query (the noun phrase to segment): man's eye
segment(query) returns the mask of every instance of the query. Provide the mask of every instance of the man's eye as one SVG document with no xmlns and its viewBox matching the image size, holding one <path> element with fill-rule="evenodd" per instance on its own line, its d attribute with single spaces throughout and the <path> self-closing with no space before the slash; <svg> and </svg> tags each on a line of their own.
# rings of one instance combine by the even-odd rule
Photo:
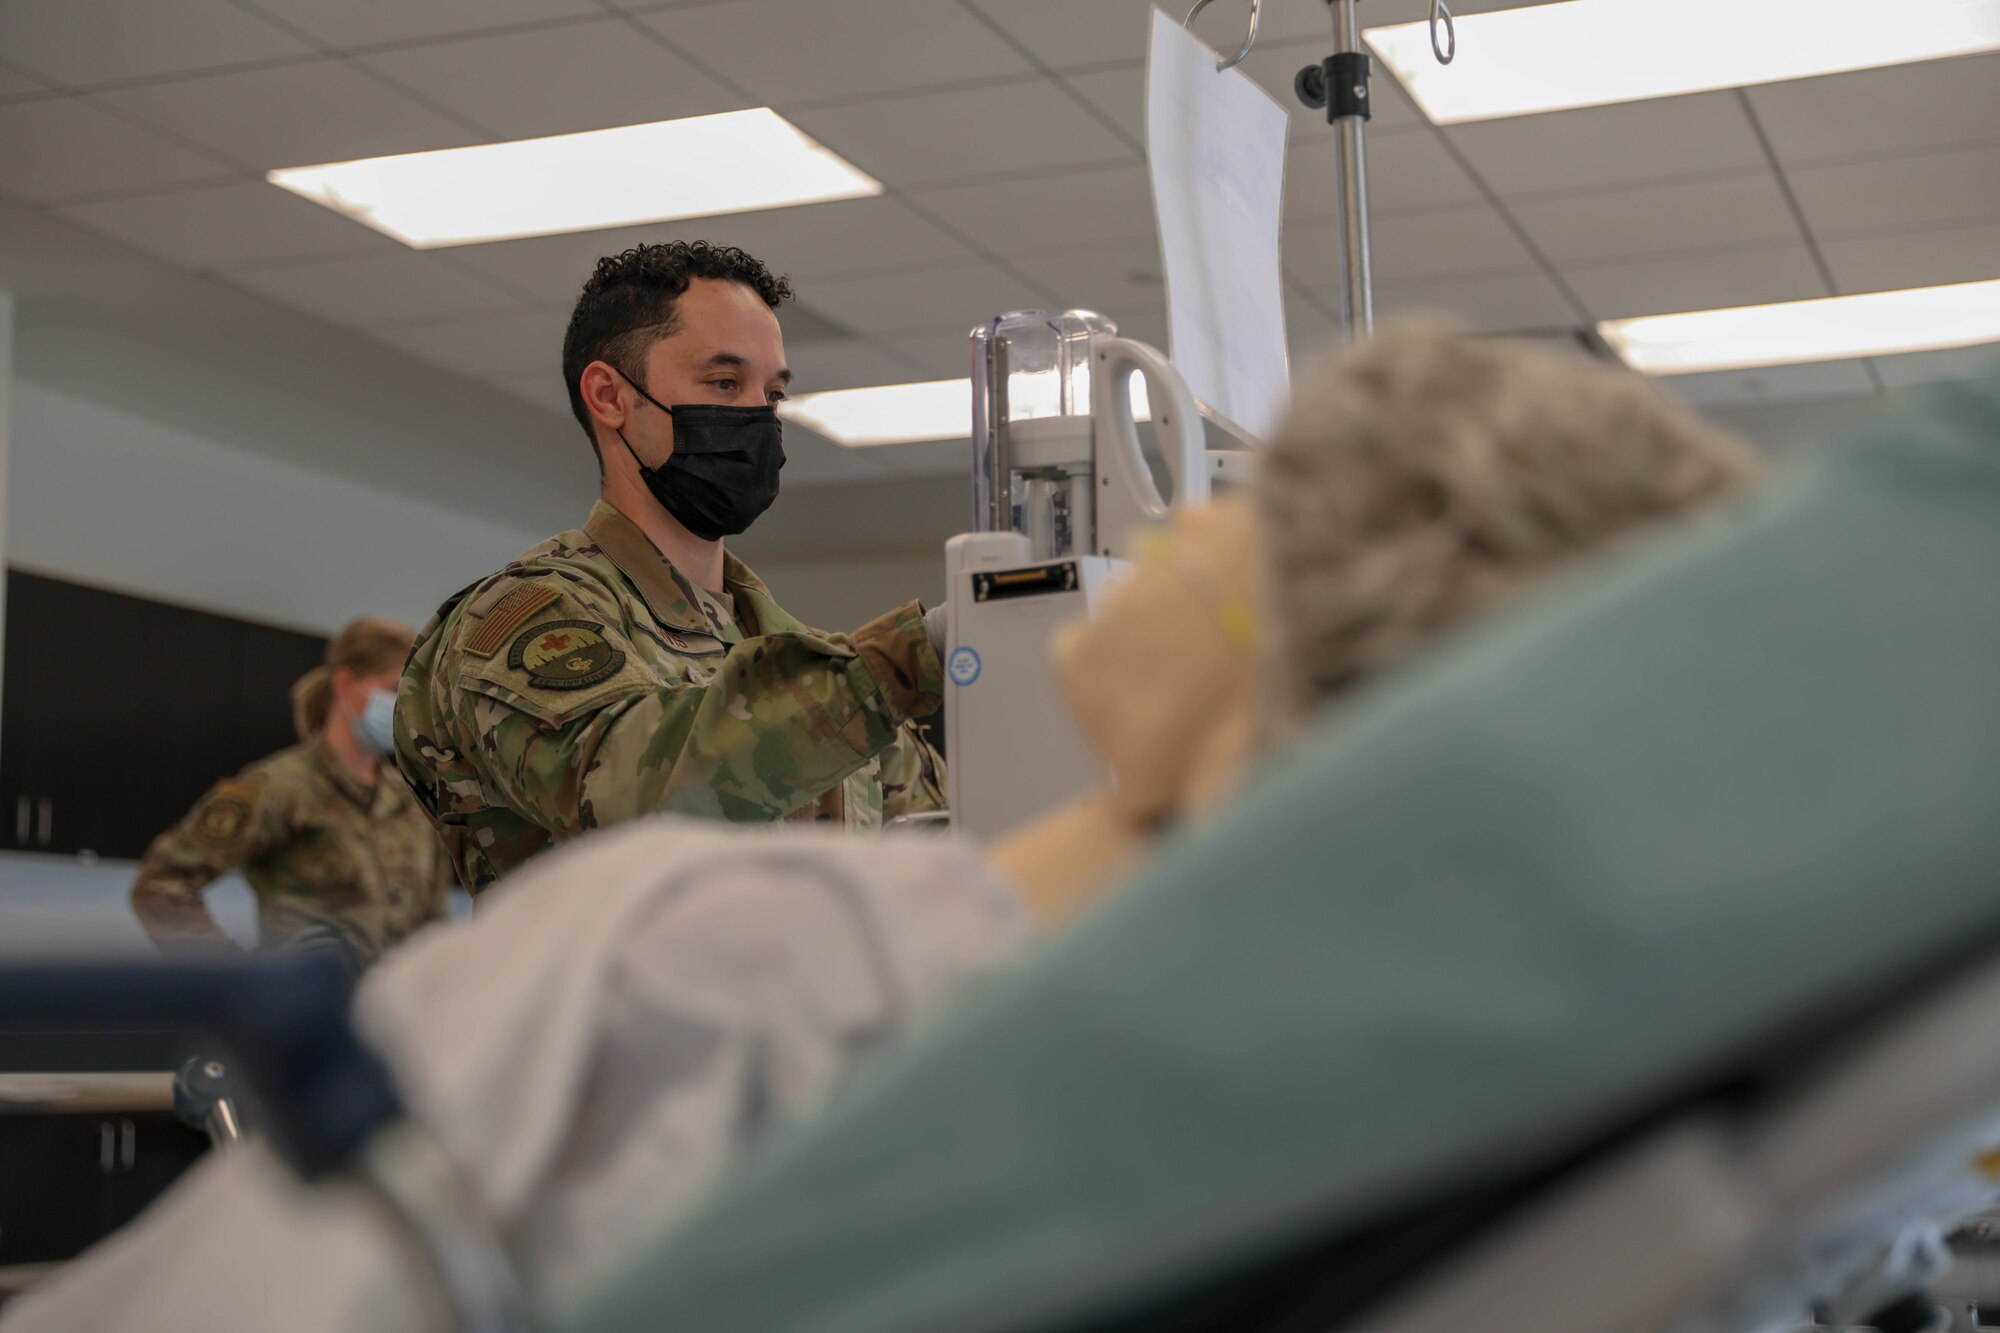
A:
<svg viewBox="0 0 2000 1333">
<path fill-rule="evenodd" d="M 768 393 L 767 397 L 770 403 L 774 405 L 787 399 L 787 395 L 784 391 L 773 390 Z"/>
<path fill-rule="evenodd" d="M 713 382 L 714 386 L 724 393 L 735 393 L 738 386 L 738 381 L 731 379 L 721 379 Z"/>
</svg>

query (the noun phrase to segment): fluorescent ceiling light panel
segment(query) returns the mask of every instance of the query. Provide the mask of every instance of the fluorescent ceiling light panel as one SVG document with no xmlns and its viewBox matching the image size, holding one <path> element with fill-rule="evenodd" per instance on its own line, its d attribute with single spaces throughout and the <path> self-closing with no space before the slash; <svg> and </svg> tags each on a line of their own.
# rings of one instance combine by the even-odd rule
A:
<svg viewBox="0 0 2000 1333">
<path fill-rule="evenodd" d="M 972 401 L 970 379 L 960 379 L 866 387 L 801 395 L 780 404 L 780 415 L 806 426 L 838 444 L 853 447 L 964 439 L 970 435 Z"/>
<path fill-rule="evenodd" d="M 1629 366 L 1660 376 L 1855 358 L 2000 343 L 2000 279 L 1962 284 L 1730 309 L 1614 320 L 1599 323 L 1599 331 Z"/>
<path fill-rule="evenodd" d="M 856 447 L 968 439 L 971 430 L 972 390 L 970 378 L 835 390 L 802 395 L 780 404 L 780 416 L 806 426 L 841 446 Z M 1151 419 L 1143 378 L 1133 375 L 1130 392 L 1137 422 Z"/>
<path fill-rule="evenodd" d="M 880 195 L 882 185 L 797 129 L 769 107 L 557 136 L 270 171 L 267 180 L 417 248 L 426 249 Z"/>
<path fill-rule="evenodd" d="M 1570 0 L 1457 17 L 1457 59 L 1442 67 L 1432 53 L 1427 21 L 1369 29 L 1365 38 L 1435 124 L 1449 124 L 1664 97 L 2000 50 L 2000 0 L 1634 0 Z"/>
</svg>

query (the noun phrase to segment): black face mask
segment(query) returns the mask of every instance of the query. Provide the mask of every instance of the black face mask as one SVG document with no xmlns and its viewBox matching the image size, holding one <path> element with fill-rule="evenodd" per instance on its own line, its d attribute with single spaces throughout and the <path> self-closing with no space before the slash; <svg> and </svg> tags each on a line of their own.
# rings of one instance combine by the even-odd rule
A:
<svg viewBox="0 0 2000 1333">
<path fill-rule="evenodd" d="M 657 502 L 695 537 L 711 541 L 742 533 L 770 506 L 779 492 L 779 473 L 785 463 L 781 423 L 774 408 L 692 404 L 667 407 L 627 377 L 643 398 L 670 416 L 675 430 L 671 456 L 657 468 L 648 466 L 634 453 L 622 430 L 616 432 L 640 468 L 640 476 Z"/>
</svg>

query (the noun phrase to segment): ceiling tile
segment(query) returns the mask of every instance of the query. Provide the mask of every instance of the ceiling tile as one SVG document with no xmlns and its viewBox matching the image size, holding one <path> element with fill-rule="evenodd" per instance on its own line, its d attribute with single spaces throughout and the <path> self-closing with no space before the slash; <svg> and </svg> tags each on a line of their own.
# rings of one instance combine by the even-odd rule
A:
<svg viewBox="0 0 2000 1333">
<path fill-rule="evenodd" d="M 1139 306 L 1127 311 L 1124 318 L 1117 320 L 1119 336 L 1150 345 L 1171 354 L 1172 339 L 1164 303 L 1150 308 Z"/>
<path fill-rule="evenodd" d="M 1154 0 L 971 0 L 974 4 L 1051 67 L 1065 68 L 1145 57 Z M 1331 50 L 1332 29 L 1327 7 L 1318 0 L 1306 4 L 1265 0 L 1259 21 L 1258 47 L 1314 39 L 1323 40 Z M 1234 53 L 1247 30 L 1248 6 L 1240 0 L 1211 4 L 1196 21 L 1195 30 L 1211 46 Z M 1362 15 L 1367 27 L 1418 20 L 1429 14 L 1429 0 L 1370 0 Z M 1521 6 L 1524 0 L 1457 0 L 1451 7 L 1458 14 Z M 1160 6 L 1179 20 L 1193 6 L 1188 0 L 1166 0 Z"/>
<path fill-rule="evenodd" d="M 466 129 L 344 62 L 325 60 L 307 64 L 197 78 L 104 94 L 102 99 L 133 115 L 259 169 L 305 165 L 459 145 L 469 141 Z"/>
<path fill-rule="evenodd" d="M 1295 80 L 1302 67 L 1319 64 L 1332 51 L 1329 37 L 1316 35 L 1310 40 L 1268 44 L 1261 38 L 1255 51 L 1238 67 L 1261 85 L 1291 115 L 1293 139 L 1306 135 L 1328 135 L 1332 132 L 1324 110 L 1307 107 L 1296 95 Z M 1428 126 L 1428 122 L 1389 70 L 1376 61 L 1370 85 L 1372 112 L 1366 128 L 1370 135 Z"/>
<path fill-rule="evenodd" d="M 1376 283 L 1420 282 L 1458 276 L 1535 271 L 1537 263 L 1496 210 L 1484 204 L 1430 213 L 1399 213 L 1373 217 L 1370 230 L 1373 269 Z M 1298 279 L 1331 299 L 1341 262 L 1332 221 L 1289 226 L 1283 235 L 1286 266 Z"/>
<path fill-rule="evenodd" d="M 780 271 L 806 281 L 839 275 L 972 258 L 958 241 L 896 199 L 887 196 L 665 224 L 667 230 L 682 237 L 705 236 L 747 250 Z"/>
<path fill-rule="evenodd" d="M 195 268 L 229 268 L 265 262 L 401 249 L 396 241 L 343 216 L 262 181 L 239 181 L 202 188 L 103 201 L 58 209 L 59 214 L 93 230 Z"/>
<path fill-rule="evenodd" d="M 1509 206 L 1536 245 L 1557 264 L 1631 258 L 1710 249 L 1737 249 L 1802 238 L 1775 176 L 1767 173 L 1515 202 Z"/>
<path fill-rule="evenodd" d="M 857 340 L 788 345 L 788 360 L 796 378 L 790 391 L 795 395 L 835 389 L 914 382 L 928 378 L 921 370 L 879 346 Z"/>
<path fill-rule="evenodd" d="M 913 361 L 923 368 L 920 378 L 937 379 L 966 377 L 970 372 L 970 345 L 968 333 L 974 321 L 967 320 L 963 329 L 895 340 L 890 346 L 897 354 Z M 1164 309 L 1142 313 L 1139 317 L 1118 321 L 1121 335 L 1164 349 L 1169 345 Z M 1293 300 L 1287 300 L 1288 312 L 1293 306 Z"/>
<path fill-rule="evenodd" d="M 1876 236 L 1821 240 L 1821 249 L 1843 293 L 1866 293 L 2000 278 L 2000 218 L 1967 226 L 1900 231 Z"/>
<path fill-rule="evenodd" d="M 968 318 L 962 328 L 891 340 L 884 344 L 900 358 L 911 363 L 917 372 L 911 378 L 916 381 L 964 377 L 970 374 L 970 350 L 969 331 L 974 321 Z"/>
<path fill-rule="evenodd" d="M 1655 381 L 1669 394 L 1701 407 L 1728 407 L 1770 403 L 1790 403 L 1869 396 L 1876 392 L 1864 361 L 1843 361 L 1664 377 Z"/>
<path fill-rule="evenodd" d="M 333 322 L 365 326 L 396 320 L 437 318 L 503 311 L 513 302 L 476 278 L 458 272 L 436 256 L 412 251 L 402 251 L 385 255 L 241 272 L 227 275 L 230 282 Z"/>
<path fill-rule="evenodd" d="M 503 377 L 512 380 L 545 376 L 560 392 L 562 388 L 561 358 L 567 310 L 544 309 L 511 312 L 487 317 L 410 324 L 372 330 L 373 338 L 458 372 L 480 379 Z"/>
<path fill-rule="evenodd" d="M 1053 175 L 917 192 L 912 199 L 995 254 L 1014 257 L 1117 243 L 1154 244 L 1155 228 L 1149 171 L 1144 164 L 1124 163 Z"/>
<path fill-rule="evenodd" d="M 1485 202 L 1476 184 L 1432 132 L 1392 134 L 1371 138 L 1367 143 L 1368 187 L 1371 217 L 1378 218 L 1394 213 L 1445 209 Z M 1329 138 L 1292 141 L 1286 158 L 1285 217 L 1288 224 L 1332 218 L 1337 210 L 1333 141 Z"/>
<path fill-rule="evenodd" d="M 1286 300 L 1286 325 L 1287 341 L 1292 363 L 1291 369 L 1295 380 L 1302 366 L 1326 353 L 1342 340 L 1340 332 L 1333 320 L 1313 304 L 1294 295 Z"/>
<path fill-rule="evenodd" d="M 1482 333 L 1571 326 L 1579 320 L 1555 285 L 1540 273 L 1456 279 L 1440 283 L 1400 284 L 1378 288 L 1374 304 L 1378 320 L 1421 314 L 1440 314 L 1451 318 L 1471 331 Z"/>
<path fill-rule="evenodd" d="M 968 80 L 1034 72 L 1012 46 L 959 6 L 932 0 L 842 0 L 837 4 L 798 5 L 794 0 L 738 0 L 734 3 L 673 10 L 644 16 L 639 20 L 767 104 L 781 108 L 825 98 L 955 84 Z M 783 40 L 745 41 L 749 33 L 783 34 Z"/>
<path fill-rule="evenodd" d="M 1970 149 L 1916 153 L 1849 163 L 1797 168 L 1787 173 L 1795 193 L 1815 233 L 1827 237 L 1941 223 L 2000 218 L 2000 142 Z"/>
<path fill-rule="evenodd" d="M 551 440 L 553 444 L 574 449 L 579 467 L 588 466 L 590 446 L 574 423 L 566 390 L 557 371 L 544 368 L 529 368 L 516 371 L 505 371 L 470 377 L 497 390 L 542 409 L 553 415 Z"/>
<path fill-rule="evenodd" d="M 1598 318 L 1617 318 L 1805 300 L 1831 295 L 1816 263 L 1801 241 L 1781 246 L 1599 266 L 1569 267 L 1563 273 L 1570 286 Z"/>
<path fill-rule="evenodd" d="M 506 25 L 602 14 L 602 10 L 590 0 L 337 0 L 245 0 L 248 5 L 288 23 L 330 47 L 349 49 L 449 35 L 477 33 Z"/>
<path fill-rule="evenodd" d="M 1046 304 L 1038 293 L 992 265 L 975 264 L 900 271 L 873 277 L 838 280 L 815 284 L 810 294 L 813 306 L 828 316 L 865 335 L 895 339 L 906 335 L 962 333 L 978 322 L 1005 311 Z"/>
<path fill-rule="evenodd" d="M 1117 61 L 1144 60 L 1148 48 L 1153 0 L 973 0 L 973 4 L 1052 69 L 1066 69 Z M 1234 2 L 1212 5 L 1196 26 L 1200 35 L 1214 46 L 1229 41 L 1231 52 L 1239 44 L 1248 9 Z"/>
<path fill-rule="evenodd" d="M 1147 138 L 1144 111 L 1145 70 L 1142 63 L 1117 68 L 1061 75 L 1062 80 L 1126 134 L 1142 152 Z"/>
<path fill-rule="evenodd" d="M 230 173 L 228 168 L 73 97 L 0 104 L 0 192 L 35 202 L 105 191 L 126 190 L 211 179 Z"/>
<path fill-rule="evenodd" d="M 781 209 L 462 247 L 451 251 L 461 263 L 497 278 L 535 300 L 567 304 L 574 301 L 598 259 L 641 243 L 675 239 L 703 239 L 739 247 L 802 285 L 811 304 L 811 284 L 822 277 L 971 258 L 960 244 L 892 198 L 873 198 Z"/>
<path fill-rule="evenodd" d="M 1768 167 L 1766 156 L 1735 94 L 1724 92 L 1599 107 L 1454 126 L 1447 131 L 1488 184 L 1504 198 L 1552 191 L 1579 190 Z"/>
<path fill-rule="evenodd" d="M 1315 111 L 1296 99 L 1292 83 L 1299 69 L 1323 56 L 1325 43 L 1264 44 L 1260 41 L 1258 49 L 1243 65 L 1244 72 L 1266 90 L 1290 115 L 1290 139 L 1295 143 L 1307 137 L 1332 135 L 1323 110 Z M 1145 63 L 1141 62 L 1063 75 L 1066 81 L 1141 144 L 1145 139 Z M 1428 123 L 1393 78 L 1386 75 L 1374 79 L 1375 112 L 1368 125 L 1371 136 L 1422 127 Z"/>
<path fill-rule="evenodd" d="M 361 62 L 441 103 L 502 139 L 528 138 L 687 117 L 743 108 L 744 100 L 680 57 L 635 33 L 623 18 L 608 17 L 603 20 L 402 48 L 365 57 Z"/>
<path fill-rule="evenodd" d="M 778 316 L 782 333 L 788 344 L 795 346 L 807 344 L 823 345 L 851 341 L 854 336 L 850 330 L 817 310 L 811 303 L 793 299 L 779 307 Z"/>
<path fill-rule="evenodd" d="M 1879 357 L 1874 360 L 1885 386 L 1893 389 L 1964 380 L 2000 377 L 2000 344 L 1989 344 L 1977 347 Z"/>
<path fill-rule="evenodd" d="M 598 260 L 640 243 L 667 239 L 669 234 L 664 227 L 610 229 L 456 247 L 451 251 L 459 265 L 489 275 L 533 301 L 555 304 L 573 304 Z"/>
<path fill-rule="evenodd" d="M 0 4 L 0 47 L 10 62 L 62 85 L 73 87 L 180 74 L 252 62 L 312 55 L 312 49 L 274 24 L 224 0 L 176 0 L 172 4 L 132 3 L 128 0 L 52 0 L 46 3 Z"/>
<path fill-rule="evenodd" d="M 1057 297 L 1057 306 L 1094 310 L 1113 319 L 1122 329 L 1160 323 L 1165 317 L 1166 297 L 1160 254 L 1155 244 L 1144 244 L 1070 253 L 1020 261 L 1020 267 Z"/>
<path fill-rule="evenodd" d="M 1011 172 L 1024 172 L 1118 159 L 1129 150 L 1091 115 L 1043 79 L 1030 80 L 975 89 L 899 97 L 799 112 L 792 118 L 806 132 L 879 179 L 898 188 Z"/>
<path fill-rule="evenodd" d="M 706 5 L 740 3 L 740 0 L 597 0 L 604 8 L 616 11 L 647 12 L 676 9 L 696 8 Z"/>
<path fill-rule="evenodd" d="M 1951 60 L 1927 62 L 1754 87 L 1745 91 L 1777 153 L 1789 167 L 1818 159 L 1853 157 L 1962 143 L 1977 138 L 2000 138 L 2000 52 Z"/>
<path fill-rule="evenodd" d="M 26 72 L 0 63 L 0 100 L 45 95 L 50 91 L 45 82 L 31 76 Z"/>
</svg>

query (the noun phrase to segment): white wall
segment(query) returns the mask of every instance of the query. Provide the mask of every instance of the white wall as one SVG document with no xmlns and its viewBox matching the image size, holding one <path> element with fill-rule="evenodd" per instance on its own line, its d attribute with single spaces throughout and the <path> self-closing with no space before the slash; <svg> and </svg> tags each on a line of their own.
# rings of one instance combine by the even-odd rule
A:
<svg viewBox="0 0 2000 1333">
<path fill-rule="evenodd" d="M 329 632 L 359 614 L 382 614 L 420 624 L 446 596 L 549 534 L 478 519 L 213 442 L 185 431 L 19 379 L 14 390 L 11 478 L 6 497 L 5 543 L 8 562 L 40 572 L 164 600 L 318 632 Z"/>
</svg>

